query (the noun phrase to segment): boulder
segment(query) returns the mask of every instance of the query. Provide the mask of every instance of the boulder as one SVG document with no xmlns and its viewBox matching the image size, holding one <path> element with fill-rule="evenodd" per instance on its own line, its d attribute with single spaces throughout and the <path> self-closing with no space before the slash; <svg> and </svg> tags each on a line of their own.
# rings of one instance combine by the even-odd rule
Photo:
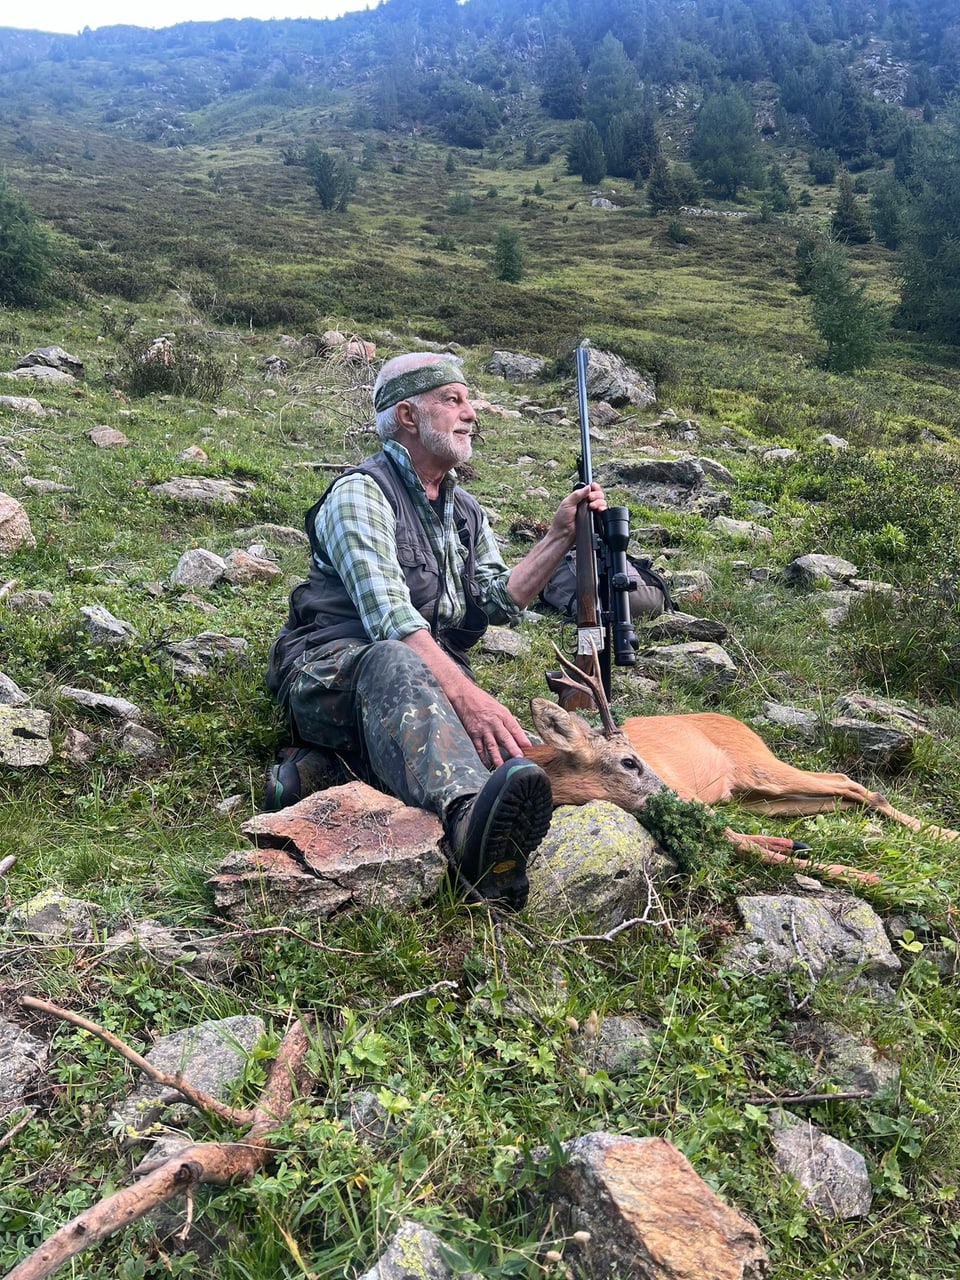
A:
<svg viewBox="0 0 960 1280">
<path fill-rule="evenodd" d="M 0 763 L 18 768 L 47 765 L 53 754 L 53 748 L 49 737 L 51 721 L 50 715 L 42 710 L 14 704 L 2 704 L 0 708 Z"/>
<path fill-rule="evenodd" d="M 281 569 L 275 562 L 263 556 L 253 555 L 241 549 L 230 549 L 224 559 L 224 578 L 233 585 L 247 585 L 257 583 L 270 583 L 281 575 Z"/>
<path fill-rule="evenodd" d="M 465 1273 L 460 1270 L 454 1270 L 445 1261 L 443 1255 L 443 1243 L 439 1237 L 427 1229 L 412 1221 L 403 1221 L 389 1242 L 385 1251 L 371 1269 L 363 1273 L 358 1280 L 454 1280 L 457 1276 L 465 1280 L 482 1280 L 476 1273 Z"/>
<path fill-rule="evenodd" d="M 224 577 L 227 563 L 220 556 L 203 548 L 192 548 L 183 553 L 172 573 L 170 580 L 173 585 L 197 589 L 205 589 L 214 585 Z"/>
<path fill-rule="evenodd" d="M 24 414 L 37 417 L 45 417 L 47 412 L 41 403 L 33 397 L 0 395 L 0 409 L 13 413 Z"/>
<path fill-rule="evenodd" d="M 83 377 L 84 367 L 82 361 L 55 344 L 47 347 L 36 348 L 18 359 L 13 367 L 17 370 L 35 368 L 50 368 L 77 377 Z"/>
<path fill-rule="evenodd" d="M 594 931 L 604 932 L 643 912 L 647 904 L 649 883 L 661 880 L 676 868 L 658 850 L 655 842 L 634 816 L 607 801 L 593 801 L 583 806 L 560 806 L 554 813 L 550 828 L 528 866 L 530 885 L 529 909 L 535 918 L 551 925 L 569 925 L 574 919 L 586 920 Z"/>
<path fill-rule="evenodd" d="M 194 503 L 207 506 L 222 504 L 231 505 L 236 503 L 241 496 L 245 496 L 253 486 L 249 483 L 242 483 L 200 476 L 178 477 L 151 487 L 151 492 L 175 502 L 186 503 Z"/>
<path fill-rule="evenodd" d="M 117 618 L 102 605 L 83 606 L 79 611 L 82 625 L 86 631 L 92 644 L 107 648 L 129 645 L 137 634 L 132 624 Z"/>
<path fill-rule="evenodd" d="M 515 383 L 538 380 L 544 372 L 547 362 L 542 358 L 504 351 L 494 351 L 486 367 L 487 372 Z"/>
<path fill-rule="evenodd" d="M 587 347 L 586 391 L 592 400 L 604 400 L 614 406 L 626 404 L 641 408 L 647 408 L 656 402 L 656 390 L 651 380 L 630 366 L 615 354 Z"/>
<path fill-rule="evenodd" d="M 340 912 L 372 906 L 400 909 L 425 902 L 434 896 L 447 873 L 447 861 L 439 847 L 442 831 L 439 820 L 427 811 L 411 807 L 358 781 L 317 793 L 280 812 L 255 815 L 241 829 L 258 847 L 228 854 L 218 874 L 210 880 L 216 906 L 236 920 L 260 911 L 265 898 L 274 912 L 294 911 L 299 917 L 327 919 Z"/>
<path fill-rule="evenodd" d="M 33 549 L 37 544 L 31 529 L 29 518 L 23 506 L 14 498 L 4 493 L 0 493 L 0 554 L 12 554 L 22 549 Z"/>
<path fill-rule="evenodd" d="M 666 1139 L 657 1137 L 635 1138 L 599 1132 L 585 1135 L 563 1145 L 568 1162 L 551 1177 L 547 1194 L 559 1227 L 570 1237 L 576 1232 L 590 1233 L 577 1253 L 578 1274 L 591 1277 L 621 1277 L 625 1280 L 762 1280 L 768 1262 L 757 1226 L 729 1207 L 700 1179 L 684 1155 Z"/>
<path fill-rule="evenodd" d="M 848 583 L 859 575 L 859 570 L 857 566 L 839 557 L 814 553 L 798 557 L 784 567 L 783 574 L 784 580 L 808 589 L 815 589 L 824 578 L 832 583 Z"/>
<path fill-rule="evenodd" d="M 7 930 L 12 934 L 24 936 L 46 943 L 92 941 L 98 926 L 99 909 L 94 903 L 69 897 L 60 888 L 50 888 L 9 911 L 6 922 Z"/>
<path fill-rule="evenodd" d="M 89 430 L 85 433 L 88 439 L 96 446 L 102 449 L 125 446 L 131 443 L 128 437 L 118 430 L 106 425 L 100 425 Z"/>
<path fill-rule="evenodd" d="M 865 1159 L 860 1152 L 827 1134 L 811 1122 L 801 1120 L 787 1112 L 780 1112 L 773 1115 L 774 1127 L 772 1137 L 775 1164 L 781 1172 L 793 1178 L 801 1187 L 804 1201 L 826 1218 L 840 1220 L 867 1217 L 872 1206 L 872 1191 Z"/>
<path fill-rule="evenodd" d="M 708 690 L 717 690 L 729 687 L 735 682 L 738 670 L 730 655 L 720 645 L 709 642 L 692 641 L 683 643 L 650 647 L 637 652 L 636 667 L 640 673 L 651 678 L 669 677 L 685 684 L 693 684 Z"/>
<path fill-rule="evenodd" d="M 57 690 L 57 696 L 73 702 L 93 712 L 102 712 L 108 715 L 138 721 L 142 720 L 142 713 L 139 707 L 125 699 L 102 694 L 70 686 L 60 686 Z"/>
<path fill-rule="evenodd" d="M 792 895 L 764 895 L 738 898 L 737 903 L 745 927 L 722 948 L 723 963 L 735 972 L 793 975 L 806 985 L 828 978 L 868 991 L 880 1000 L 892 1000 L 891 980 L 897 978 L 902 966 L 892 949 L 880 919 L 866 902 L 846 894 L 814 899 Z"/>
<path fill-rule="evenodd" d="M 0 1114 L 6 1115 L 21 1103 L 25 1096 L 31 1092 L 40 1080 L 49 1055 L 49 1044 L 0 1014 Z"/>
</svg>

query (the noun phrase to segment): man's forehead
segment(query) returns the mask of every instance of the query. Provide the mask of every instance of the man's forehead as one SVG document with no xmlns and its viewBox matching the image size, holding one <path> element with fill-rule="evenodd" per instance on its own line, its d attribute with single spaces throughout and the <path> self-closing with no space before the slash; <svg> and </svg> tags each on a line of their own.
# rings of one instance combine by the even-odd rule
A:
<svg viewBox="0 0 960 1280">
<path fill-rule="evenodd" d="M 464 386 L 462 369 L 453 360 L 441 360 L 404 371 L 384 380 L 374 393 L 374 407 L 378 413 L 404 400 L 450 384 Z"/>
</svg>

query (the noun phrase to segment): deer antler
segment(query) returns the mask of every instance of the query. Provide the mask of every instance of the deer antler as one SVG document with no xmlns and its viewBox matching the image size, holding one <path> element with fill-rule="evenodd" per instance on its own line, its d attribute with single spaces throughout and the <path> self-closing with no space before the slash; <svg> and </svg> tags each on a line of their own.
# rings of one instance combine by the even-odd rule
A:
<svg viewBox="0 0 960 1280">
<path fill-rule="evenodd" d="M 610 737 L 617 735 L 620 731 L 613 718 L 599 674 L 599 659 L 595 644 L 591 639 L 592 665 L 592 673 L 586 673 L 569 660 L 555 644 L 552 646 L 566 676 L 552 675 L 550 682 L 553 689 L 557 691 L 562 688 L 588 694 L 592 699 L 600 716 L 605 736 Z"/>
</svg>

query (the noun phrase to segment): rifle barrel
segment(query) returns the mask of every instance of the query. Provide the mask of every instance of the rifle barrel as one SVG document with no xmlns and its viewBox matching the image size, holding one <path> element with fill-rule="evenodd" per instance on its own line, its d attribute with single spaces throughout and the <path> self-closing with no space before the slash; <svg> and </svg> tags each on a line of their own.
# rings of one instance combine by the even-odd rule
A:
<svg viewBox="0 0 960 1280">
<path fill-rule="evenodd" d="M 587 348 L 579 345 L 576 349 L 576 378 L 581 440 L 580 473 L 580 480 L 583 485 L 589 485 L 592 481 L 592 464 L 589 431 L 589 414 L 587 398 Z"/>
</svg>

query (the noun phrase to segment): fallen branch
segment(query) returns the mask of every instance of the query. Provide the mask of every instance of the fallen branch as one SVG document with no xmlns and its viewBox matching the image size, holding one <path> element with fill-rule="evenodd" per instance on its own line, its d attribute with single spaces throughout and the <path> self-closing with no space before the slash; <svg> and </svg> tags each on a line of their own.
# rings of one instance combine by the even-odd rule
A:
<svg viewBox="0 0 960 1280">
<path fill-rule="evenodd" d="M 52 1015 L 79 1027 L 94 1035 L 138 1068 L 151 1080 L 177 1092 L 190 1104 L 229 1123 L 240 1126 L 252 1124 L 255 1112 L 230 1107 L 194 1088 L 184 1081 L 179 1073 L 173 1076 L 159 1070 L 134 1050 L 105 1029 L 78 1014 L 33 997 L 23 996 L 20 1002 L 26 1007 Z"/>
<path fill-rule="evenodd" d="M 831 1092 L 761 1096 L 752 1096 L 745 1099 L 746 1103 L 758 1106 L 771 1106 L 812 1104 L 827 1101 L 862 1100 L 871 1096 L 870 1090 L 854 1090 Z"/>
<path fill-rule="evenodd" d="M 0 1139 L 0 1150 L 2 1150 L 10 1144 L 14 1138 L 33 1118 L 36 1113 L 36 1108 L 30 1107 L 27 1111 Z"/>
<path fill-rule="evenodd" d="M 142 1179 L 104 1199 L 69 1222 L 7 1274 L 4 1280 L 44 1280 L 71 1258 L 179 1194 L 191 1195 L 197 1186 L 205 1184 L 225 1186 L 240 1180 L 248 1180 L 270 1161 L 273 1150 L 271 1137 L 286 1116 L 295 1094 L 305 1091 L 311 1081 L 304 1062 L 310 1043 L 310 1028 L 302 1021 L 289 1028 L 279 1048 L 260 1099 L 253 1111 L 235 1113 L 253 1117 L 244 1142 L 193 1144 L 154 1167 L 145 1166 L 148 1171 Z M 38 1001 L 30 1001 L 31 1007 L 54 1009 Z M 67 1019 L 76 1022 L 76 1014 Z"/>
</svg>

